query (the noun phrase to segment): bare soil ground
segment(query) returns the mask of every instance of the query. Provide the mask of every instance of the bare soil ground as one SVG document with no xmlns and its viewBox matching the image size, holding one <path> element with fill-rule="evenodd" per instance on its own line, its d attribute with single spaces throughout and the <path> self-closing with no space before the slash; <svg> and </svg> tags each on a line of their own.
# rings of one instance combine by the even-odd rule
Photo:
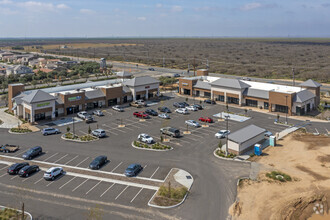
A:
<svg viewBox="0 0 330 220">
<path fill-rule="evenodd" d="M 234 219 L 238 220 L 253 219 L 275 219 L 273 220 L 282 219 L 290 220 L 297 219 L 309 219 L 313 220 L 330 218 L 319 218 L 321 215 L 315 215 L 315 210 L 318 212 L 321 206 L 323 213 L 328 212 L 330 203 L 330 138 L 325 136 L 318 136 L 297 132 L 278 142 L 278 147 L 270 147 L 263 151 L 264 155 L 260 157 L 252 157 L 253 160 L 261 164 L 261 168 L 259 177 L 257 181 L 247 180 L 241 181 L 239 185 L 237 201 L 230 207 L 230 212 Z M 288 174 L 292 177 L 293 181 L 289 182 L 281 182 L 267 178 L 264 174 L 274 170 Z"/>
</svg>

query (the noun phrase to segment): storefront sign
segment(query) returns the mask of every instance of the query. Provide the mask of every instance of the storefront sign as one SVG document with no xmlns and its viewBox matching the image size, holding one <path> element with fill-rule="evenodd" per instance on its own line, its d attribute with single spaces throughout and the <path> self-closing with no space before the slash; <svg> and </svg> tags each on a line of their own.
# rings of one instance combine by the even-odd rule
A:
<svg viewBox="0 0 330 220">
<path fill-rule="evenodd" d="M 150 86 L 145 86 L 145 90 L 146 89 L 150 88 Z"/>
<path fill-rule="evenodd" d="M 76 101 L 81 100 L 82 97 L 81 96 L 78 96 L 74 97 L 69 97 L 68 100 L 71 101 Z"/>
<path fill-rule="evenodd" d="M 182 83 L 183 86 L 188 86 L 188 83 Z"/>
<path fill-rule="evenodd" d="M 42 107 L 50 105 L 50 102 L 45 102 L 47 103 L 43 103 L 37 104 L 37 107 Z"/>
</svg>

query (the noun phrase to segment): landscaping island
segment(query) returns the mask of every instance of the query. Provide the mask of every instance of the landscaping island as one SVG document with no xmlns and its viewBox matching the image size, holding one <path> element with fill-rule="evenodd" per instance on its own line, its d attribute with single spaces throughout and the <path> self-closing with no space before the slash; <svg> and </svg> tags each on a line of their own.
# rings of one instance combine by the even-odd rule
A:
<svg viewBox="0 0 330 220">
<path fill-rule="evenodd" d="M 150 144 L 146 144 L 139 141 L 134 141 L 132 144 L 133 147 L 135 148 L 139 148 L 147 150 L 164 151 L 172 150 L 173 148 L 167 145 L 162 144 L 157 142 L 158 143 Z"/>
<path fill-rule="evenodd" d="M 74 134 L 70 132 L 66 132 L 68 133 L 63 134 L 61 138 L 65 140 L 71 141 L 82 142 L 89 142 L 98 140 L 100 139 L 96 137 L 88 134 L 88 135 L 79 136 L 77 135 L 72 135 Z"/>
</svg>

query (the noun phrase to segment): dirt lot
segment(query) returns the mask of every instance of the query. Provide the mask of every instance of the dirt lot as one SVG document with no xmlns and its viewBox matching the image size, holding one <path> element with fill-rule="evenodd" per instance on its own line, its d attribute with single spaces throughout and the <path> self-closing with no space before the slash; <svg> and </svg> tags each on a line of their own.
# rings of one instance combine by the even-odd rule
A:
<svg viewBox="0 0 330 220">
<path fill-rule="evenodd" d="M 238 192 L 238 200 L 230 207 L 230 212 L 236 220 L 245 219 L 288 219 L 309 219 L 313 220 L 322 219 L 329 219 L 330 215 L 325 216 L 315 215 L 315 211 L 326 212 L 330 209 L 330 138 L 323 136 L 315 136 L 297 132 L 278 142 L 278 147 L 270 147 L 265 150 L 262 157 L 252 157 L 254 161 L 260 163 L 261 167 L 258 181 L 246 180 L 240 182 Z M 274 170 L 288 174 L 292 177 L 292 181 L 288 182 L 282 182 L 268 178 L 265 174 Z"/>
</svg>

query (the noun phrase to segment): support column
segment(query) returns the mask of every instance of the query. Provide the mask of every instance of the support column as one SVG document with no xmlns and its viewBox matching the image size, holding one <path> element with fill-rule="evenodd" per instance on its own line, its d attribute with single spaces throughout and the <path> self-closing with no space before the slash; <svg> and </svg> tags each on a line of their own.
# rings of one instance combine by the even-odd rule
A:
<svg viewBox="0 0 330 220">
<path fill-rule="evenodd" d="M 136 101 L 136 92 L 134 90 L 132 94 L 133 98 L 133 101 Z"/>
<path fill-rule="evenodd" d="M 147 101 L 149 97 L 148 96 L 148 90 L 146 90 L 145 98 Z"/>
</svg>

